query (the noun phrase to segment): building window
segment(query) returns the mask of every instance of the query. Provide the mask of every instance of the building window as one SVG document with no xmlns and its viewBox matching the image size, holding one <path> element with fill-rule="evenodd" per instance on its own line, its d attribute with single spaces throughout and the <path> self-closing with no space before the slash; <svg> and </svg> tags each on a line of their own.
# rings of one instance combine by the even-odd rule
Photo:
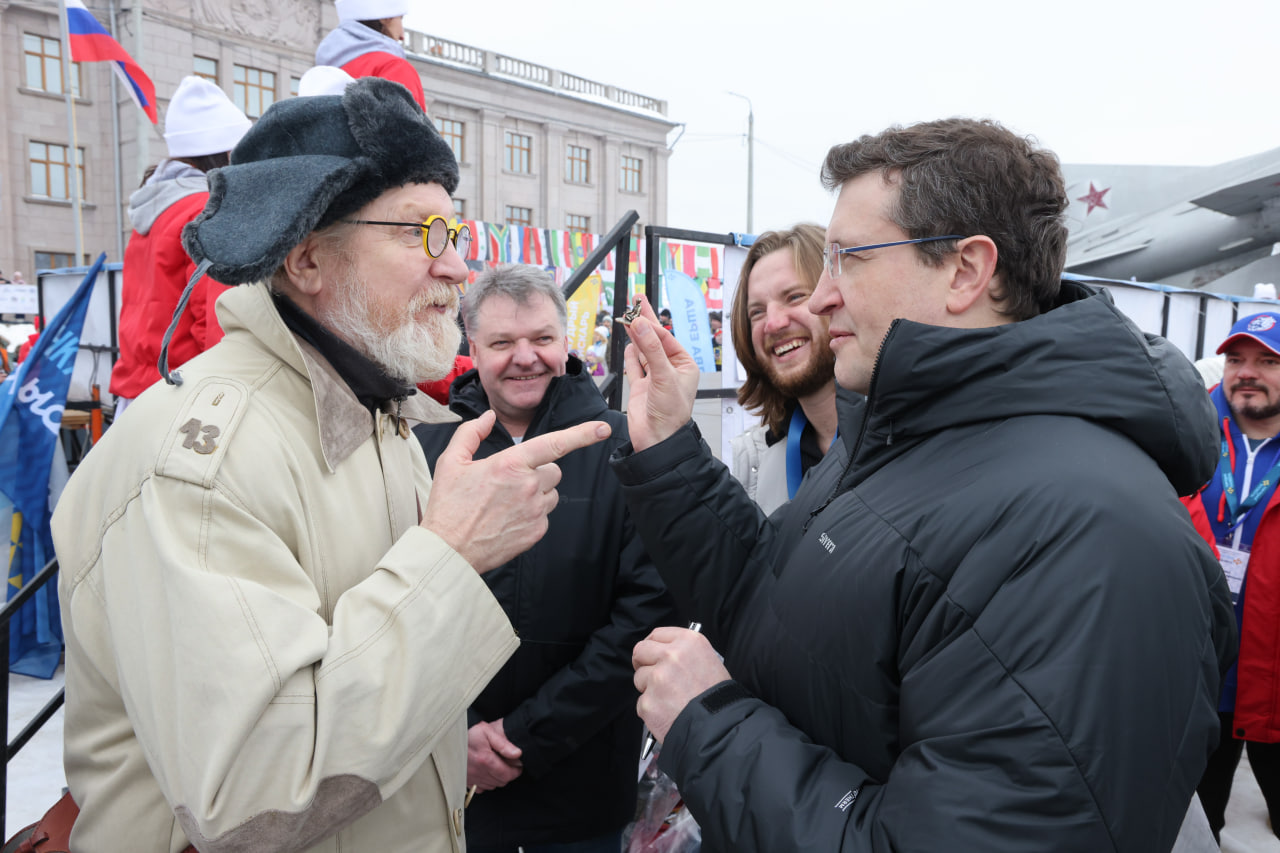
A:
<svg viewBox="0 0 1280 853">
<path fill-rule="evenodd" d="M 218 60 L 200 56 L 193 56 L 193 75 L 210 81 L 216 85 L 218 84 Z"/>
<path fill-rule="evenodd" d="M 642 159 L 622 155 L 621 160 L 619 190 L 637 193 L 641 192 L 642 178 Z"/>
<path fill-rule="evenodd" d="M 450 119 L 436 119 L 435 123 L 439 132 L 452 151 L 458 163 L 463 163 L 464 143 L 464 135 L 465 127 L 463 122 Z"/>
<path fill-rule="evenodd" d="M 465 199 L 455 197 L 452 199 L 454 210 L 454 217 L 457 219 L 465 219 Z"/>
<path fill-rule="evenodd" d="M 29 147 L 29 159 L 32 195 L 37 197 L 64 200 L 71 200 L 70 174 L 67 146 L 37 142 L 30 142 Z M 84 199 L 84 148 L 77 148 L 77 164 L 79 168 L 80 196 Z"/>
<path fill-rule="evenodd" d="M 571 183 L 586 184 L 590 183 L 590 149 L 582 146 L 568 145 L 567 150 L 565 170 L 565 180 Z"/>
<path fill-rule="evenodd" d="M 295 97 L 299 96 L 301 79 L 299 76 L 290 76 L 290 95 Z"/>
<path fill-rule="evenodd" d="M 568 214 L 566 217 L 566 229 L 571 232 L 584 233 L 590 232 L 590 216 Z"/>
<path fill-rule="evenodd" d="M 526 174 L 530 173 L 532 142 L 531 136 L 505 131 L 505 167 L 507 171 L 517 173 Z"/>
<path fill-rule="evenodd" d="M 254 118 L 259 117 L 274 102 L 275 92 L 275 74 L 269 71 L 235 64 L 233 68 L 234 103 L 249 117 Z"/>
<path fill-rule="evenodd" d="M 49 252 L 35 251 L 35 270 L 70 268 L 77 265 L 75 261 L 75 255 L 71 252 Z M 89 255 L 85 253 L 83 265 L 89 265 Z"/>
<path fill-rule="evenodd" d="M 26 73 L 26 84 L 28 88 L 60 95 L 64 94 L 62 78 L 62 57 L 60 40 L 39 35 L 24 33 L 24 50 Z M 80 82 L 80 65 L 73 62 L 71 66 L 71 88 L 73 96 L 79 97 L 81 93 Z"/>
<path fill-rule="evenodd" d="M 510 225 L 532 226 L 532 209 L 530 208 L 507 205 L 505 208 L 505 213 L 506 223 Z"/>
</svg>

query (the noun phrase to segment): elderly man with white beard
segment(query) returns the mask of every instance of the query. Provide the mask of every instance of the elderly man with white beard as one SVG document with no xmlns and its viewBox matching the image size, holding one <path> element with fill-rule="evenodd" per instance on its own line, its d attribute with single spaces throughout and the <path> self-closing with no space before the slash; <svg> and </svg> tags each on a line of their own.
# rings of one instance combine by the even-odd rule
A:
<svg viewBox="0 0 1280 853">
<path fill-rule="evenodd" d="M 402 85 L 368 77 L 336 96 L 295 99 L 273 105 L 232 153 L 231 165 L 210 174 L 210 202 L 183 235 L 200 275 L 242 285 L 226 293 L 216 306 L 226 339 L 141 395 L 75 472 L 54 517 L 66 651 L 65 767 L 76 817 L 70 848 L 103 851 L 456 851 L 464 845 L 466 708 L 517 647 L 517 637 L 480 575 L 531 547 L 546 531 L 546 514 L 557 505 L 558 456 L 608 436 L 607 425 L 589 422 L 478 461 L 471 457 L 494 423 L 490 413 L 460 426 L 432 476 L 408 424 L 456 418 L 440 405 L 414 394 L 414 383 L 444 375 L 460 342 L 454 321 L 467 232 L 450 221 L 458 172 L 453 155 Z"/>
</svg>

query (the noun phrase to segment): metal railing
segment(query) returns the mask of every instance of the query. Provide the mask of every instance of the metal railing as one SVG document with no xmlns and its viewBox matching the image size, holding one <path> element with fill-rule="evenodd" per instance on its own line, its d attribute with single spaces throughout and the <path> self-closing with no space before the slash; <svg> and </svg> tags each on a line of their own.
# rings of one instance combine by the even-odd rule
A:
<svg viewBox="0 0 1280 853">
<path fill-rule="evenodd" d="M 603 262 L 610 251 L 616 251 L 613 316 L 618 317 L 628 308 L 630 232 L 639 217 L 635 210 L 629 210 L 570 275 L 563 286 L 564 298 L 569 299 L 578 288 Z M 646 254 L 643 293 L 652 301 L 661 275 L 660 244 L 663 239 L 709 244 L 734 245 L 734 235 L 678 229 L 660 226 L 646 226 L 644 230 Z M 610 337 L 607 366 L 608 372 L 600 388 L 610 408 L 621 412 L 623 384 L 623 352 L 627 341 L 626 328 L 617 323 Z M 695 393 L 698 399 L 736 397 L 736 388 L 700 389 Z"/>
<path fill-rule="evenodd" d="M 6 750 L 4 766 L 0 768 L 0 804 L 7 804 L 7 765 L 39 730 L 44 724 L 48 722 L 62 705 L 65 697 L 65 687 L 60 689 L 12 741 L 8 740 L 9 682 L 6 677 L 3 691 L 0 691 L 0 717 L 3 721 Z M 58 565 L 56 557 L 22 587 L 17 594 L 0 608 L 0 653 L 7 666 L 10 650 L 10 639 L 9 624 L 18 611 L 36 592 L 57 575 Z M 7 838 L 4 813 L 0 810 L 0 842 Z"/>
<path fill-rule="evenodd" d="M 658 291 L 662 268 L 660 261 L 661 243 L 664 239 L 682 242 L 714 244 L 733 246 L 735 242 L 733 234 L 705 232 L 659 226 L 646 226 L 644 230 L 646 251 L 645 270 L 645 295 L 650 298 Z M 729 399 L 736 398 L 736 388 L 699 388 L 696 393 L 696 399 Z"/>
<path fill-rule="evenodd" d="M 621 316 L 628 306 L 631 229 L 640 217 L 635 210 L 628 210 L 577 268 L 570 274 L 562 288 L 566 300 L 570 299 L 577 290 L 607 257 L 610 251 L 615 251 L 613 316 Z M 611 409 L 621 412 L 623 351 L 626 343 L 625 327 L 616 323 L 610 335 L 606 377 L 601 386 L 601 392 Z"/>
</svg>

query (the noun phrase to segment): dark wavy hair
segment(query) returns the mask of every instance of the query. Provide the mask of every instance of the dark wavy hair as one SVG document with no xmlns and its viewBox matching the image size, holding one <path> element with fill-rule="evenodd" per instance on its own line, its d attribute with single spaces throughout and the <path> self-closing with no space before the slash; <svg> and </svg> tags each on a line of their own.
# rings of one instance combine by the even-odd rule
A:
<svg viewBox="0 0 1280 853">
<path fill-rule="evenodd" d="M 731 312 L 731 326 L 734 349 L 747 377 L 738 390 L 738 402 L 750 411 L 758 412 L 763 422 L 777 435 L 786 430 L 787 405 L 793 400 L 772 384 L 754 350 L 748 308 L 749 297 L 747 283 L 753 268 L 765 256 L 782 249 L 790 249 L 797 274 L 810 285 L 810 292 L 815 288 L 823 267 L 824 230 L 819 225 L 804 223 L 787 230 L 765 232 L 759 235 L 749 250 L 740 272 Z"/>
<path fill-rule="evenodd" d="M 368 20 L 360 20 L 359 23 L 385 36 L 391 37 L 390 35 L 380 19 L 370 19 Z"/>
<path fill-rule="evenodd" d="M 896 127 L 831 148 L 822 169 L 822 182 L 831 191 L 852 179 L 877 171 L 898 187 L 898 196 L 889 216 L 911 239 L 945 234 L 986 235 L 996 244 L 1001 287 L 992 293 L 999 311 L 1015 320 L 1027 319 L 1049 309 L 1057 298 L 1066 252 L 1067 229 L 1062 217 L 1068 201 L 1057 155 L 989 120 L 954 118 Z M 914 246 L 926 264 L 936 266 L 955 249 L 955 241 L 935 241 Z"/>
<path fill-rule="evenodd" d="M 171 158 L 191 166 L 203 173 L 207 173 L 213 169 L 229 165 L 230 161 L 230 152 L 222 152 L 213 154 L 190 157 Z M 139 188 L 144 187 L 159 166 L 155 164 L 148 167 L 144 173 Z"/>
</svg>

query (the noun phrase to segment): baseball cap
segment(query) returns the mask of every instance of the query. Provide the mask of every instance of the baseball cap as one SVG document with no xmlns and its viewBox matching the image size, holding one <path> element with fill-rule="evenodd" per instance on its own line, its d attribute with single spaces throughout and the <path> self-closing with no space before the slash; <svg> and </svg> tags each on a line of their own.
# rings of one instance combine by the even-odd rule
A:
<svg viewBox="0 0 1280 853">
<path fill-rule="evenodd" d="M 1228 336 L 1215 352 L 1222 354 L 1231 343 L 1242 338 L 1252 339 L 1276 354 L 1280 356 L 1280 312 L 1263 312 L 1242 318 L 1233 325 Z"/>
</svg>

